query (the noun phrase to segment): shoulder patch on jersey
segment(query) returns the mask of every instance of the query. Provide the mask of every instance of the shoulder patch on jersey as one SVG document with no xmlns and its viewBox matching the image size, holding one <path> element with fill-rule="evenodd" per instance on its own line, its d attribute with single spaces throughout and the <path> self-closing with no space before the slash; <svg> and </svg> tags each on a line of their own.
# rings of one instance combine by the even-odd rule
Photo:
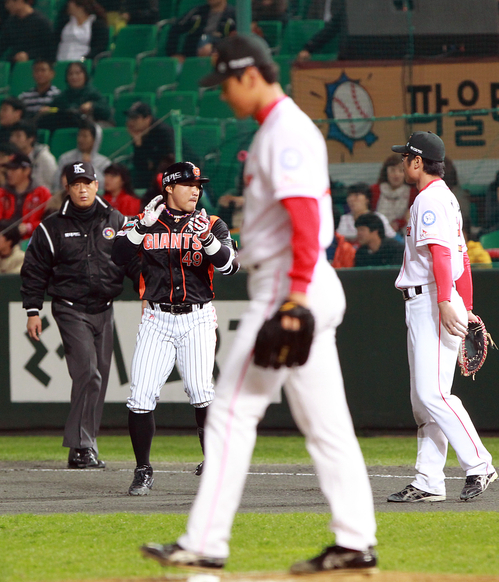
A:
<svg viewBox="0 0 499 582">
<path fill-rule="evenodd" d="M 102 233 L 105 239 L 110 240 L 111 240 L 115 237 L 116 233 L 116 231 L 111 227 L 106 227 L 105 229 L 104 227 L 103 233 Z"/>
<path fill-rule="evenodd" d="M 301 152 L 295 149 L 291 148 L 287 148 L 281 152 L 280 157 L 280 162 L 283 167 L 287 169 L 295 169 L 301 164 L 302 160 L 302 156 Z"/>
<path fill-rule="evenodd" d="M 430 210 L 428 210 L 424 212 L 422 217 L 422 221 L 425 226 L 429 226 L 433 225 L 436 221 L 436 216 L 434 212 Z"/>
</svg>

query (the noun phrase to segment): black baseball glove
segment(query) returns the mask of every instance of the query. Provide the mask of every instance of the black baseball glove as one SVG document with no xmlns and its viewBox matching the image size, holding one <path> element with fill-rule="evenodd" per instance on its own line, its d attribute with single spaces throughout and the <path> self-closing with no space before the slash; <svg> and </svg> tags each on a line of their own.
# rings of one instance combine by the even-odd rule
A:
<svg viewBox="0 0 499 582">
<path fill-rule="evenodd" d="M 310 310 L 291 301 L 285 301 L 274 316 L 263 324 L 257 336 L 254 353 L 254 361 L 256 365 L 266 368 L 271 367 L 278 369 L 284 365 L 288 367 L 304 365 L 308 358 L 313 337 L 315 323 L 314 318 Z M 282 319 L 287 316 L 298 320 L 299 328 L 290 330 L 282 328 Z"/>
<path fill-rule="evenodd" d="M 478 322 L 469 322 L 467 335 L 462 340 L 458 356 L 458 363 L 461 369 L 461 374 L 465 376 L 473 376 L 473 379 L 484 363 L 487 356 L 488 345 L 497 349 L 497 347 L 487 331 L 483 322 L 478 316 Z"/>
</svg>

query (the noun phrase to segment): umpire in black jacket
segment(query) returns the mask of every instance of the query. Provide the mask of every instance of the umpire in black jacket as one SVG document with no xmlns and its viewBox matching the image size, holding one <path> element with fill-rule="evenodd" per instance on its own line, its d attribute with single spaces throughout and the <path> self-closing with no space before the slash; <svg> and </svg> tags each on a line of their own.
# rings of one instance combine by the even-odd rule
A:
<svg viewBox="0 0 499 582">
<path fill-rule="evenodd" d="M 109 374 L 113 347 L 113 299 L 122 292 L 125 268 L 117 266 L 110 258 L 114 237 L 128 219 L 96 195 L 98 184 L 93 166 L 85 162 L 77 162 L 66 167 L 67 189 L 68 195 L 59 211 L 46 218 L 34 232 L 21 269 L 23 306 L 27 311 L 28 320 L 27 329 L 30 338 L 38 341 L 43 326 L 39 314 L 46 291 L 52 298 L 52 313 L 61 333 L 69 373 L 72 379 L 71 406 L 65 427 L 63 445 L 70 448 L 68 463 L 69 468 L 104 468 L 106 463 L 98 459 L 96 437 L 99 429 Z M 127 275 L 138 283 L 139 267 L 138 261 L 127 265 Z"/>
</svg>

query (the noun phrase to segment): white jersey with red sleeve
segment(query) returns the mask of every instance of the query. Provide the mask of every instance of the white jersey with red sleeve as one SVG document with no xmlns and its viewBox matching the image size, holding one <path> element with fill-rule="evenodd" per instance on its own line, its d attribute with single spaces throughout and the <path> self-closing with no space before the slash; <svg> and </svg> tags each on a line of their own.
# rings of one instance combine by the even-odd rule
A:
<svg viewBox="0 0 499 582">
<path fill-rule="evenodd" d="M 452 278 L 455 282 L 462 274 L 464 270 L 463 256 L 466 246 L 462 230 L 462 216 L 458 201 L 455 196 L 442 179 L 437 178 L 419 192 L 410 210 L 410 218 L 407 226 L 404 259 L 403 264 L 395 285 L 399 289 L 428 284 L 435 281 L 433 270 L 433 259 L 428 244 L 437 244 L 448 248 L 451 253 Z"/>
<path fill-rule="evenodd" d="M 239 258 L 242 265 L 248 268 L 286 252 L 290 253 L 292 230 L 288 213 L 280 201 L 291 197 L 310 197 L 318 200 L 320 219 L 319 245 L 322 252 L 331 244 L 334 231 L 326 146 L 322 134 L 309 118 L 291 99 L 286 97 L 274 106 L 255 135 L 246 160 L 244 176 L 245 189 L 244 193 L 245 199 L 244 218 L 241 230 L 241 251 Z M 302 220 L 307 222 L 307 215 Z"/>
</svg>

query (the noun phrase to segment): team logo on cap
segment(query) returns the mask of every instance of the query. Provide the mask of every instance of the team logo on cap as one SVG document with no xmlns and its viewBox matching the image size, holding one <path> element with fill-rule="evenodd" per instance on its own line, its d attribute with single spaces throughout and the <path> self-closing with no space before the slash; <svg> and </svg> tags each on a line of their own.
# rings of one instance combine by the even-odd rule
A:
<svg viewBox="0 0 499 582">
<path fill-rule="evenodd" d="M 83 169 L 82 167 L 82 163 L 76 163 L 78 164 L 74 164 L 73 167 L 74 173 L 85 173 L 84 167 Z"/>
<path fill-rule="evenodd" d="M 103 231 L 103 233 L 102 233 L 105 239 L 110 240 L 114 238 L 116 233 L 115 234 L 115 230 L 111 227 L 106 227 Z"/>
<path fill-rule="evenodd" d="M 343 73 L 334 83 L 326 83 L 327 97 L 325 112 L 328 118 L 338 121 L 330 124 L 327 139 L 336 140 L 343 144 L 352 152 L 355 142 L 363 140 L 370 147 L 379 137 L 372 132 L 373 123 L 371 119 L 374 115 L 374 109 L 372 100 L 366 89 L 361 86 L 359 82 L 348 78 L 347 74 Z"/>
<path fill-rule="evenodd" d="M 194 166 L 192 170 L 194 175 L 194 176 L 199 177 L 200 175 L 200 169 L 198 167 Z"/>
</svg>

